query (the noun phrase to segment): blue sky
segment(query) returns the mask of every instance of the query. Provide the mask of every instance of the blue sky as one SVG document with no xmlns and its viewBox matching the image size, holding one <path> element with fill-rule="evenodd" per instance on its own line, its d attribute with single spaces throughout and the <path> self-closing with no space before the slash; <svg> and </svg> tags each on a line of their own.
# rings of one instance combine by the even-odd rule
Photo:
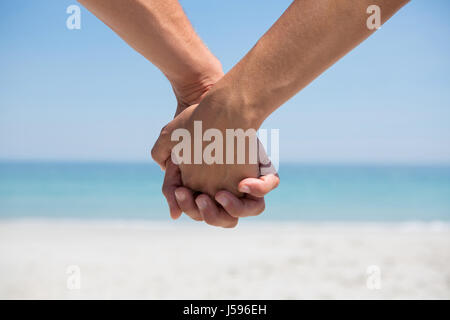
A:
<svg viewBox="0 0 450 320">
<path fill-rule="evenodd" d="M 157 69 L 130 48 L 109 29 L 82 7 L 81 30 L 67 30 L 66 25 L 66 8 L 77 1 L 21 0 L 19 1 L 0 1 L 0 159 L 43 160 L 150 161 L 148 153 L 162 126 L 170 120 L 175 108 L 175 101 L 168 83 Z M 406 6 L 373 36 L 340 61 L 273 114 L 262 127 L 280 129 L 280 161 L 376 163 L 450 163 L 450 41 L 450 2 L 445 0 L 415 0 Z M 287 7 L 291 1 L 181 1 L 196 30 L 228 71 L 246 53 Z"/>
</svg>

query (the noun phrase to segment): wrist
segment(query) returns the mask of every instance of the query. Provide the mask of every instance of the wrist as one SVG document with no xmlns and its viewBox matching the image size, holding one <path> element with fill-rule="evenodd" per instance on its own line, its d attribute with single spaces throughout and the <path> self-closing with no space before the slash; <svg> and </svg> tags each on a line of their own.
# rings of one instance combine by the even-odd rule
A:
<svg viewBox="0 0 450 320">
<path fill-rule="evenodd" d="M 172 79 L 168 77 L 176 97 L 178 104 L 178 108 L 183 109 L 191 105 L 199 103 L 216 82 L 218 82 L 224 75 L 220 61 L 213 57 L 206 61 L 201 66 L 197 66 L 196 70 L 192 70 L 181 78 L 177 79 Z"/>
<path fill-rule="evenodd" d="M 227 119 L 232 123 L 234 128 L 238 128 L 247 129 L 251 128 L 258 130 L 262 124 L 266 117 L 258 107 L 256 101 L 252 100 L 250 95 L 246 94 L 245 90 L 241 87 L 229 85 L 227 80 L 223 79 L 208 92 L 204 99 L 204 102 L 198 107 L 207 106 L 210 112 Z"/>
</svg>

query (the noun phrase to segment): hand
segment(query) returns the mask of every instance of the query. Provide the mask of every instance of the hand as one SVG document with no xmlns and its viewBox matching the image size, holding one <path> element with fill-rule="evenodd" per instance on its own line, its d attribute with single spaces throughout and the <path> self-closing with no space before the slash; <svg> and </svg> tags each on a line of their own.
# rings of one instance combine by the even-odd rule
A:
<svg viewBox="0 0 450 320">
<path fill-rule="evenodd" d="M 214 202 L 208 195 L 200 195 L 197 200 L 200 204 L 205 203 L 206 207 L 199 208 L 196 202 L 193 191 L 186 187 L 182 186 L 181 176 L 179 168 L 169 160 L 166 168 L 166 172 L 163 187 L 163 193 L 167 200 L 172 218 L 176 219 L 184 212 L 193 219 L 199 221 L 204 221 L 210 225 L 226 227 L 231 227 L 237 224 L 238 218 L 242 217 L 258 215 L 264 211 L 265 205 L 264 196 L 279 185 L 279 178 L 277 174 L 272 174 L 258 178 L 246 178 L 239 183 L 238 189 L 246 195 L 242 198 L 239 198 L 227 191 L 221 191 L 217 193 Z M 223 75 L 220 62 L 216 61 L 216 63 L 211 63 L 214 67 L 208 71 L 208 75 L 181 85 L 172 83 L 178 104 L 175 116 L 180 113 L 190 105 L 200 102 L 215 82 L 219 80 Z"/>
<path fill-rule="evenodd" d="M 237 128 L 245 130 L 249 129 L 252 125 L 246 121 L 245 117 L 230 114 L 225 110 L 219 111 L 210 100 L 203 100 L 200 105 L 194 105 L 187 108 L 182 112 L 173 120 L 163 128 L 159 137 L 152 150 L 152 156 L 161 167 L 165 167 L 167 159 L 171 158 L 174 159 L 171 154 L 172 148 L 179 142 L 171 140 L 172 134 L 175 130 L 183 130 L 189 133 L 191 137 L 201 141 L 203 136 L 203 132 L 198 133 L 194 133 L 194 121 L 201 121 L 204 131 L 208 129 L 216 129 L 222 136 L 222 140 L 228 144 L 228 139 L 225 139 L 226 133 L 226 129 Z M 208 194 L 213 197 L 219 190 L 227 190 L 238 196 L 244 195 L 238 189 L 238 185 L 240 181 L 246 178 L 256 178 L 260 176 L 259 171 L 259 166 L 258 162 L 250 163 L 246 160 L 244 164 L 228 164 L 225 160 L 228 150 L 223 151 L 222 163 L 214 163 L 208 164 L 204 158 L 202 150 L 192 150 L 193 141 L 188 136 L 187 147 L 191 149 L 191 153 L 198 153 L 198 157 L 201 161 L 201 164 L 192 164 L 193 160 L 189 156 L 184 162 L 179 165 L 181 172 L 181 178 L 184 186 L 197 191 Z M 242 153 L 248 150 L 238 150 Z M 254 155 L 257 156 L 256 148 Z"/>
<path fill-rule="evenodd" d="M 179 168 L 169 159 L 166 165 L 166 173 L 163 186 L 163 192 L 168 202 L 172 218 L 177 219 L 183 211 L 190 217 L 197 221 L 204 221 L 210 225 L 222 227 L 233 227 L 237 225 L 239 218 L 258 215 L 264 211 L 265 207 L 264 196 L 279 185 L 279 177 L 275 174 L 270 174 L 257 179 L 253 178 L 249 178 L 242 180 L 239 184 L 239 190 L 246 193 L 244 197 L 240 198 L 229 192 L 224 190 L 218 192 L 214 198 L 216 201 L 212 200 L 208 195 L 202 194 L 195 198 L 194 192 L 190 189 L 182 186 L 181 176 Z"/>
</svg>

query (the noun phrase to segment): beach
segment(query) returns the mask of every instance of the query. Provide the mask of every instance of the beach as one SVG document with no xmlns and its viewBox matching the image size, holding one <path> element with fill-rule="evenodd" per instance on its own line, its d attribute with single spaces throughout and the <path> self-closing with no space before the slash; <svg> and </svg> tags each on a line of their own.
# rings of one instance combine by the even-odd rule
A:
<svg viewBox="0 0 450 320">
<path fill-rule="evenodd" d="M 219 229 L 184 221 L 168 222 L 145 221 L 42 219 L 2 219 L 0 223 L 0 299 L 318 299 L 450 299 L 450 228 L 448 223 L 439 222 L 365 223 L 334 223 L 270 222 L 241 223 L 236 229 Z M 77 286 L 73 286 L 74 269 Z"/>
</svg>

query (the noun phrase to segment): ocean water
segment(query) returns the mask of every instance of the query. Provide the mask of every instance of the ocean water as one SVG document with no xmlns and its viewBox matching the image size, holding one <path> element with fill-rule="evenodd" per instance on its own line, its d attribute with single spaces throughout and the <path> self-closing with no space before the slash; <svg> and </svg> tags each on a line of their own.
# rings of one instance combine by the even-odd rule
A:
<svg viewBox="0 0 450 320">
<path fill-rule="evenodd" d="M 351 221 L 450 221 L 450 167 L 439 166 L 433 167 L 390 166 L 310 165 L 281 164 L 280 168 L 281 186 L 266 197 L 266 211 L 258 217 L 248 218 L 248 220 Z M 164 173 L 153 164 L 71 163 L 23 163 L 0 163 L 0 219 L 23 218 L 128 219 L 146 219 L 169 220 L 168 210 L 163 196 L 160 191 Z"/>
</svg>

